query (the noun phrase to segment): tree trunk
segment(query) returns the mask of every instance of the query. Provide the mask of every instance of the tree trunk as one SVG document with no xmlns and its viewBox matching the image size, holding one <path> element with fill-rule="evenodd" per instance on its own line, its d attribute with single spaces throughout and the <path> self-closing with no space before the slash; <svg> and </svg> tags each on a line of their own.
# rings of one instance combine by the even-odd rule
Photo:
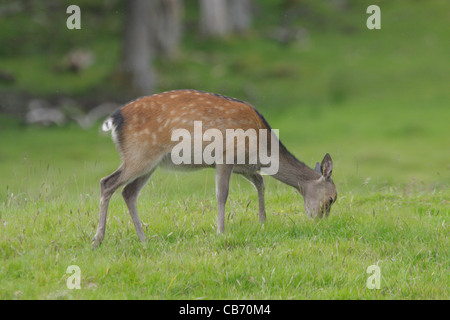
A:
<svg viewBox="0 0 450 320">
<path fill-rule="evenodd" d="M 242 33 L 247 31 L 251 27 L 252 13 L 252 0 L 228 0 L 228 9 L 229 19 L 228 19 L 230 27 L 228 28 L 233 32 Z"/>
<path fill-rule="evenodd" d="M 122 58 L 120 71 L 121 75 L 121 79 L 128 88 L 132 94 L 152 94 L 154 86 L 154 76 L 151 64 L 151 57 L 149 23 L 150 1 L 146 0 L 125 0 L 125 15 L 122 54 Z"/>
<path fill-rule="evenodd" d="M 252 0 L 200 0 L 200 30 L 203 36 L 217 37 L 221 37 L 233 32 L 242 33 L 246 31 L 250 28 L 252 15 Z"/>
<path fill-rule="evenodd" d="M 150 10 L 149 15 L 151 44 L 152 52 L 156 55 L 170 59 L 176 57 L 178 53 L 178 49 L 181 37 L 182 31 L 183 0 L 151 0 Z"/>
<path fill-rule="evenodd" d="M 226 35 L 229 31 L 228 19 L 227 4 L 226 0 L 200 0 L 200 30 L 201 34 L 208 37 L 211 36 L 222 36 Z"/>
</svg>

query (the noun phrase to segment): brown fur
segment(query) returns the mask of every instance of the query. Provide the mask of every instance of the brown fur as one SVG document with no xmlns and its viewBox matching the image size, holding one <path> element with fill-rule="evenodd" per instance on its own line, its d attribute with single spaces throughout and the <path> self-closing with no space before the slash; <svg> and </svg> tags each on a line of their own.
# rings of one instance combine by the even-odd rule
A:
<svg viewBox="0 0 450 320">
<path fill-rule="evenodd" d="M 250 104 L 220 95 L 192 90 L 175 90 L 140 98 L 129 103 L 111 115 L 116 144 L 121 155 L 123 163 L 113 174 L 101 180 L 101 206 L 98 230 L 93 243 L 94 248 L 100 244 L 104 236 L 107 210 L 110 197 L 119 186 L 126 185 L 122 193 L 137 231 L 140 240 L 144 241 L 145 237 L 137 212 L 136 203 L 139 192 L 159 164 L 164 162 L 171 150 L 179 142 L 171 140 L 173 130 L 185 128 L 193 135 L 195 121 L 202 121 L 203 131 L 214 128 L 220 130 L 225 140 L 226 129 L 254 129 L 259 140 L 259 129 L 271 129 L 264 117 Z M 322 163 L 323 171 L 319 172 L 311 169 L 292 155 L 279 141 L 279 171 L 273 177 L 299 190 L 305 199 L 305 209 L 311 217 L 327 215 L 333 201 L 327 203 L 330 198 L 336 199 L 336 190 L 331 179 L 332 161 L 327 153 Z M 218 203 L 218 232 L 224 232 L 224 209 L 228 194 L 229 180 L 232 172 L 241 174 L 255 185 L 258 192 L 259 206 L 259 217 L 262 223 L 266 218 L 264 204 L 264 180 L 258 172 L 261 168 L 260 164 L 252 165 L 215 164 L 216 172 L 216 191 Z M 268 134 L 268 148 L 270 153 L 271 134 Z M 208 165 L 200 164 L 191 167 L 208 167 Z M 235 145 L 235 155 L 238 153 Z"/>
</svg>

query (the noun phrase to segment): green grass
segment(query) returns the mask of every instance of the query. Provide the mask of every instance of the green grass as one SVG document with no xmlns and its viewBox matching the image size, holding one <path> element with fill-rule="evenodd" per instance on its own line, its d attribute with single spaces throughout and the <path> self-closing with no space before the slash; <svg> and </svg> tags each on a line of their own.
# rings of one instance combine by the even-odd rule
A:
<svg viewBox="0 0 450 320">
<path fill-rule="evenodd" d="M 410 2 L 382 2 L 382 29 L 376 32 L 365 29 L 364 5 L 351 1 L 351 10 L 339 16 L 316 4 L 312 9 L 327 15 L 326 24 L 317 27 L 311 19 L 304 22 L 311 34 L 306 45 L 282 46 L 265 36 L 276 15 L 258 19 L 255 30 L 243 38 L 231 37 L 223 41 L 206 41 L 190 33 L 186 35 L 181 56 L 175 61 L 155 60 L 160 90 L 192 88 L 216 92 L 249 101 L 263 113 L 289 150 L 311 166 L 329 151 L 334 161 L 333 177 L 338 191 L 338 199 L 328 219 L 313 221 L 304 215 L 302 197 L 292 189 L 269 177 L 265 177 L 267 221 L 263 227 L 258 223 L 256 191 L 241 177 L 233 177 L 226 212 L 226 234 L 216 235 L 216 208 L 213 170 L 190 173 L 169 173 L 158 170 L 142 191 L 138 206 L 149 242 L 140 244 L 119 191 L 111 200 L 105 240 L 99 249 L 92 251 L 89 243 L 96 230 L 99 205 L 99 180 L 117 168 L 120 161 L 111 139 L 99 134 L 99 125 L 83 131 L 73 124 L 52 128 L 28 127 L 2 115 L 0 123 L 0 299 L 448 299 L 449 282 L 448 230 L 450 189 L 449 109 L 448 6 L 445 1 Z M 111 33 L 118 22 L 108 23 L 115 16 L 102 15 L 97 33 L 69 35 L 59 28 L 54 42 L 41 42 L 35 37 L 21 46 L 16 42 L 1 48 L 0 69 L 15 73 L 17 80 L 13 87 L 2 86 L 3 90 L 24 90 L 39 94 L 64 93 L 75 96 L 85 94 L 109 79 L 118 57 L 118 45 Z M 79 75 L 53 72 L 53 58 L 57 60 L 72 46 L 81 43 L 94 50 L 100 62 Z M 78 265 L 81 269 L 81 290 L 69 290 L 66 285 L 68 265 Z M 369 290 L 366 286 L 369 265 L 379 265 L 381 273 L 381 290 Z M 23 35 L 18 28 L 3 28 L 24 20 L 0 21 L 2 41 Z M 281 9 L 267 0 L 261 5 L 262 15 Z M 35 45 L 50 45 L 49 55 L 33 52 Z M 85 32 L 95 17 L 85 14 Z"/>
<path fill-rule="evenodd" d="M 226 235 L 216 236 L 216 208 L 213 170 L 205 170 L 194 173 L 169 173 L 158 170 L 143 191 L 138 205 L 149 241 L 144 245 L 139 243 L 125 205 L 118 192 L 113 198 L 110 207 L 105 241 L 97 251 L 90 250 L 90 241 L 96 230 L 99 197 L 98 180 L 118 167 L 119 160 L 110 138 L 98 135 L 97 127 L 85 132 L 75 127 L 43 129 L 9 124 L 6 132 L 15 139 L 2 155 L 2 175 L 8 183 L 1 191 L 0 263 L 1 299 L 122 299 L 202 299 L 309 299 L 313 298 L 368 299 L 440 299 L 448 297 L 448 223 L 449 211 L 448 170 L 439 175 L 423 161 L 412 161 L 404 168 L 403 151 L 413 154 L 422 147 L 432 150 L 445 142 L 435 136 L 414 147 L 399 148 L 408 138 L 381 148 L 385 136 L 372 137 L 370 146 L 366 146 L 367 140 L 352 138 L 350 148 L 346 145 L 347 139 L 335 139 L 330 145 L 335 162 L 335 176 L 339 197 L 330 217 L 321 221 L 312 221 L 303 214 L 301 197 L 292 189 L 266 176 L 266 201 L 268 222 L 262 227 L 257 220 L 257 195 L 248 182 L 234 176 L 227 206 Z M 297 149 L 318 159 L 327 143 L 327 137 L 319 135 L 311 142 Z M 381 268 L 381 289 L 373 291 L 366 288 L 367 267 L 374 264 Z M 65 284 L 69 276 L 65 271 L 70 264 L 81 267 L 81 290 L 68 290 Z M 281 128 L 289 128 L 291 119 L 280 119 Z M 401 155 L 400 159 L 390 158 L 391 153 Z M 396 168 L 379 168 L 380 163 Z"/>
<path fill-rule="evenodd" d="M 121 197 L 115 196 L 111 204 L 106 239 L 97 251 L 90 250 L 90 240 L 96 228 L 98 192 L 69 195 L 62 192 L 59 198 L 47 201 L 44 195 L 36 199 L 13 199 L 2 206 L 1 247 L 2 264 L 0 269 L 2 299 L 88 298 L 167 299 L 196 298 L 229 299 L 275 299 L 346 298 L 428 299 L 448 297 L 448 191 L 438 191 L 408 195 L 398 192 L 372 192 L 368 194 L 342 194 L 329 219 L 315 222 L 299 213 L 300 201 L 297 194 L 283 186 L 268 180 L 267 196 L 268 220 L 264 227 L 257 223 L 256 197 L 252 189 L 242 180 L 233 178 L 233 186 L 227 207 L 226 234 L 218 237 L 215 232 L 215 205 L 211 174 L 204 173 L 209 177 L 202 187 L 201 176 L 195 178 L 185 174 L 170 177 L 158 174 L 143 192 L 139 206 L 149 241 L 144 245 L 139 243 Z M 82 270 L 81 290 L 73 291 L 66 288 L 66 267 L 77 264 Z M 375 292 L 366 288 L 366 268 L 374 263 L 381 268 L 381 289 Z M 183 180 L 186 184 L 178 185 L 176 180 Z M 189 192 L 193 185 L 198 192 Z M 56 186 L 64 191 L 67 186 Z"/>
</svg>

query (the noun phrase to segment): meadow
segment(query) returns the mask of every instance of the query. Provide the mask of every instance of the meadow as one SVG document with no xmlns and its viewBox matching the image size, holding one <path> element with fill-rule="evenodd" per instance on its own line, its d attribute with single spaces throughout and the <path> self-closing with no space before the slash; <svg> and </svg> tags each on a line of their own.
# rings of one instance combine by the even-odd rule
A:
<svg viewBox="0 0 450 320">
<path fill-rule="evenodd" d="M 329 151 L 334 161 L 333 177 L 338 191 L 338 200 L 327 219 L 312 220 L 303 213 L 303 200 L 296 191 L 269 177 L 265 176 L 267 223 L 260 225 L 257 215 L 257 196 L 253 186 L 240 177 L 233 176 L 226 210 L 225 235 L 216 235 L 216 206 L 213 169 L 192 173 L 157 171 L 140 194 L 138 207 L 148 240 L 145 244 L 139 242 L 130 217 L 119 191 L 111 199 L 105 239 L 99 249 L 91 250 L 91 240 L 96 231 L 99 205 L 99 180 L 117 168 L 121 162 L 112 141 L 99 130 L 101 122 L 85 131 L 73 123 L 46 128 L 25 125 L 10 116 L 0 115 L 0 299 L 449 299 L 449 207 L 450 158 L 449 121 L 450 117 L 448 11 L 445 1 L 415 2 L 408 5 L 401 1 L 385 6 L 381 30 L 370 31 L 365 28 L 366 15 L 352 12 L 348 18 L 331 22 L 360 26 L 350 33 L 336 31 L 333 25 L 317 30 L 312 28 L 307 44 L 284 46 L 259 35 L 207 41 L 188 35 L 184 45 L 185 53 L 175 61 L 156 60 L 155 65 L 159 74 L 160 91 L 181 88 L 191 88 L 220 93 L 248 101 L 261 111 L 273 128 L 279 129 L 280 138 L 290 151 L 311 167 Z M 118 55 L 111 54 L 118 45 L 105 35 L 92 48 L 106 65 L 97 64 L 80 76 L 46 74 L 50 58 L 36 55 L 31 59 L 11 55 L 0 61 L 0 67 L 14 69 L 19 75 L 31 68 L 43 77 L 18 77 L 17 88 L 43 94 L 56 90 L 73 90 L 74 96 L 88 92 L 88 87 L 105 81 L 108 64 L 116 62 Z M 69 289 L 67 267 L 77 265 L 81 271 L 81 290 Z M 367 267 L 377 265 L 380 271 L 380 289 L 369 289 Z M 256 27 L 263 28 L 266 22 L 257 22 Z"/>
</svg>

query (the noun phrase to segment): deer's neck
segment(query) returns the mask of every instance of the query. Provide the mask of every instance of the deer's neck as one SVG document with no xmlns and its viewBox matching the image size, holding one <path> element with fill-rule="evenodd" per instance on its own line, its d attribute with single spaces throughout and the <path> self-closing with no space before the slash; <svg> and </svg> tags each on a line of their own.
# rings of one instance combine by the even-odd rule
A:
<svg viewBox="0 0 450 320">
<path fill-rule="evenodd" d="M 280 181 L 297 189 L 303 194 L 307 183 L 319 179 L 321 175 L 317 172 L 310 168 L 294 156 L 280 143 L 279 162 L 279 169 L 277 173 L 273 177 Z"/>
</svg>

